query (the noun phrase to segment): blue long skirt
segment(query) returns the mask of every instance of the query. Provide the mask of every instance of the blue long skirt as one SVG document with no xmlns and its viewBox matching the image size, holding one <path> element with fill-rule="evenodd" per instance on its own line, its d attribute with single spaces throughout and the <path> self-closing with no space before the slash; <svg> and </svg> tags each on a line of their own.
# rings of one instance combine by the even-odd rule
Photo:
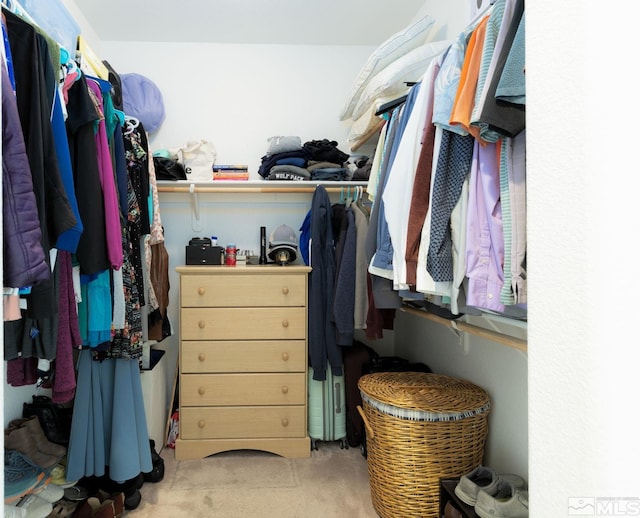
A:
<svg viewBox="0 0 640 518">
<path fill-rule="evenodd" d="M 82 349 L 78 361 L 77 385 L 67 457 L 67 480 L 76 480 L 86 476 L 103 476 L 108 465 L 109 479 L 120 482 L 136 477 L 139 473 L 152 471 L 151 454 L 138 361 L 126 359 L 108 359 L 101 361 L 94 361 L 90 350 Z"/>
</svg>

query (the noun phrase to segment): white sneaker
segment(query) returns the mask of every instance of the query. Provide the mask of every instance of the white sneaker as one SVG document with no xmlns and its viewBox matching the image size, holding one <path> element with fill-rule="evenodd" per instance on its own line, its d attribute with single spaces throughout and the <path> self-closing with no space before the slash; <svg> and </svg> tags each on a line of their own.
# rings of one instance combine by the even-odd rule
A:
<svg viewBox="0 0 640 518">
<path fill-rule="evenodd" d="M 501 480 L 509 481 L 515 488 L 524 488 L 524 479 L 518 475 L 512 474 L 498 474 L 494 469 L 484 466 L 480 466 L 467 474 L 462 476 L 459 481 L 454 490 L 455 494 L 466 504 L 472 506 L 476 505 L 477 496 L 479 491 L 484 491 L 490 495 L 494 495 L 497 491 L 498 482 Z"/>
<path fill-rule="evenodd" d="M 64 497 L 64 489 L 54 484 L 49 484 L 40 490 L 34 492 L 38 497 L 51 503 L 55 503 Z"/>
<path fill-rule="evenodd" d="M 529 514 L 528 503 L 528 491 L 514 487 L 510 482 L 503 480 L 498 480 L 496 495 L 490 495 L 483 490 L 479 491 L 474 509 L 477 515 L 481 518 L 528 518 Z"/>
<path fill-rule="evenodd" d="M 18 503 L 17 507 L 26 511 L 25 518 L 46 518 L 53 510 L 53 504 L 33 494 L 29 494 Z"/>
<path fill-rule="evenodd" d="M 5 503 L 4 510 L 4 518 L 25 518 L 27 513 L 25 509 L 20 508 L 13 505 L 6 505 Z"/>
</svg>

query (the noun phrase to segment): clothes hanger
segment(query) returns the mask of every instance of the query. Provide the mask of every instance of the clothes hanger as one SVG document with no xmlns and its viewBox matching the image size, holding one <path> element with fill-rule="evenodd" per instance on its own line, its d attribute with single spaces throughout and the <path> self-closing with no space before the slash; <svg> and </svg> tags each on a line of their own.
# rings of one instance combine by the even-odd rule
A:
<svg viewBox="0 0 640 518">
<path fill-rule="evenodd" d="M 408 95 L 406 94 L 395 99 L 385 103 L 382 105 L 380 107 L 375 113 L 376 116 L 379 116 L 393 110 L 393 109 L 402 104 L 406 101 Z"/>
<path fill-rule="evenodd" d="M 36 27 L 38 26 L 35 21 L 18 1 L 19 0 L 2 0 L 2 5 L 6 7 L 10 12 L 20 17 L 27 22 L 32 25 Z"/>
<path fill-rule="evenodd" d="M 134 130 L 138 127 L 139 123 L 138 119 L 132 116 L 129 116 L 125 115 L 125 124 L 126 126 L 125 135 L 128 135 L 134 132 Z"/>
</svg>

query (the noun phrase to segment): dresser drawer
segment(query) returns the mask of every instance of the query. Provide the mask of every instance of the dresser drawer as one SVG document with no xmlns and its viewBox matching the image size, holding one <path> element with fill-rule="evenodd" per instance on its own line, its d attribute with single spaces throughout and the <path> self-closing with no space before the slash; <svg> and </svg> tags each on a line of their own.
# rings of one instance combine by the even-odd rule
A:
<svg viewBox="0 0 640 518">
<path fill-rule="evenodd" d="M 240 438 L 304 437 L 306 433 L 306 415 L 304 406 L 274 406 L 262 407 L 251 406 L 247 407 L 186 407 L 181 410 L 180 417 L 180 439 L 199 439 Z"/>
<path fill-rule="evenodd" d="M 307 366 L 306 342 L 302 340 L 280 340 L 274 341 L 256 340 L 254 341 L 182 341 L 181 346 L 181 369 L 183 373 L 213 373 L 236 372 L 304 372 Z"/>
<path fill-rule="evenodd" d="M 238 274 L 216 275 L 187 275 L 181 277 L 180 294 L 182 307 L 227 307 L 280 306 L 304 306 L 306 303 L 307 275 L 284 274 L 276 275 L 256 275 Z"/>
<path fill-rule="evenodd" d="M 263 339 L 304 339 L 306 335 L 306 307 L 272 308 L 244 307 L 242 308 L 182 308 L 180 315 L 180 335 L 182 340 L 215 340 L 236 339 L 240 340 Z"/>
<path fill-rule="evenodd" d="M 220 406 L 249 405 L 305 405 L 306 373 L 265 373 L 261 374 L 184 374 L 180 379 L 180 406 L 205 406 L 209 405 Z"/>
</svg>

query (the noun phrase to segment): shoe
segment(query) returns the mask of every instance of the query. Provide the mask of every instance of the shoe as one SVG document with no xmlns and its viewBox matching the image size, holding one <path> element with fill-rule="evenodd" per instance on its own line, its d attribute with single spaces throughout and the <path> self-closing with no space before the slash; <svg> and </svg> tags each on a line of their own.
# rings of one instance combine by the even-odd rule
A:
<svg viewBox="0 0 640 518">
<path fill-rule="evenodd" d="M 67 454 L 67 449 L 63 446 L 54 443 L 48 440 L 40 424 L 39 418 L 35 415 L 30 417 L 17 419 L 12 420 L 9 424 L 9 429 L 14 428 L 26 428 L 30 434 L 34 437 L 38 450 L 42 453 L 56 457 L 59 457 L 58 461 Z"/>
<path fill-rule="evenodd" d="M 80 486 L 74 485 L 63 490 L 65 499 L 71 501 L 80 502 L 87 499 L 89 496 L 89 492 L 85 488 Z"/>
<path fill-rule="evenodd" d="M 139 505 L 141 501 L 142 497 L 140 491 L 136 488 L 131 494 L 125 495 L 124 502 L 124 509 L 128 510 L 132 510 L 136 509 Z"/>
<path fill-rule="evenodd" d="M 505 480 L 499 480 L 497 484 L 497 489 L 495 495 L 490 495 L 482 490 L 479 491 L 474 509 L 477 515 L 481 518 L 528 518 L 529 514 L 528 505 L 528 491 L 514 487 L 514 485 Z"/>
<path fill-rule="evenodd" d="M 114 517 L 119 518 L 124 515 L 125 507 L 125 496 L 122 492 L 114 494 L 109 494 L 103 490 L 99 489 L 97 493 L 97 498 L 102 502 L 109 500 L 113 501 L 114 513 Z"/>
<path fill-rule="evenodd" d="M 139 482 L 139 475 L 123 482 L 116 482 L 105 476 L 100 482 L 97 492 L 102 491 L 112 495 L 116 495 L 120 493 L 124 494 L 124 510 L 132 510 L 137 508 L 142 498 L 141 494 L 137 486 Z"/>
<path fill-rule="evenodd" d="M 114 504 L 112 500 L 108 499 L 103 502 L 100 501 L 98 497 L 90 497 L 81 503 L 73 513 L 73 518 L 115 518 Z"/>
<path fill-rule="evenodd" d="M 490 495 L 494 495 L 497 490 L 497 485 L 500 480 L 506 480 L 518 488 L 524 487 L 524 479 L 518 475 L 510 474 L 498 474 L 494 469 L 484 466 L 479 466 L 471 472 L 461 477 L 454 490 L 456 496 L 467 505 L 474 506 L 476 503 L 478 493 L 481 489 Z"/>
<path fill-rule="evenodd" d="M 64 489 L 74 486 L 80 481 L 78 480 L 70 481 L 66 479 L 66 468 L 62 463 L 58 463 L 51 469 L 50 473 L 52 477 L 52 483 Z"/>
<path fill-rule="evenodd" d="M 5 449 L 4 464 L 4 498 L 5 504 L 10 504 L 16 502 L 21 498 L 37 487 L 46 477 L 46 473 L 27 459 L 24 455 L 17 451 Z"/>
<path fill-rule="evenodd" d="M 148 482 L 155 483 L 159 482 L 163 479 L 164 475 L 164 461 L 160 455 L 156 452 L 155 447 L 155 443 L 153 439 L 150 439 L 151 457 L 153 467 L 151 472 L 147 472 L 143 473 L 144 482 Z"/>
<path fill-rule="evenodd" d="M 463 518 L 463 516 L 462 512 L 452 505 L 451 502 L 447 502 L 445 506 L 444 513 L 444 518 Z"/>
<path fill-rule="evenodd" d="M 21 453 L 29 459 L 33 463 L 44 470 L 49 470 L 59 462 L 62 456 L 52 455 L 39 450 L 38 445 L 35 438 L 27 427 L 19 427 L 17 428 L 9 428 L 5 429 L 5 433 L 4 444 L 6 449 L 15 450 Z"/>
<path fill-rule="evenodd" d="M 49 483 L 42 488 L 37 490 L 33 490 L 32 493 L 45 500 L 53 504 L 63 498 L 64 494 L 64 489 L 54 484 Z"/>
<path fill-rule="evenodd" d="M 87 500 L 93 511 L 92 518 L 115 518 L 116 515 L 113 500 L 109 499 L 102 502 L 96 497 L 91 497 Z"/>
<path fill-rule="evenodd" d="M 6 505 L 5 503 L 4 510 L 4 518 L 26 518 L 26 514 L 27 514 L 25 509 L 19 508 L 13 505 Z"/>
<path fill-rule="evenodd" d="M 74 502 L 64 499 L 59 500 L 53 504 L 53 509 L 48 518 L 68 518 L 72 517 L 80 502 Z"/>
<path fill-rule="evenodd" d="M 53 504 L 33 494 L 29 494 L 18 503 L 16 507 L 26 510 L 25 518 L 46 518 L 53 510 Z"/>
</svg>

